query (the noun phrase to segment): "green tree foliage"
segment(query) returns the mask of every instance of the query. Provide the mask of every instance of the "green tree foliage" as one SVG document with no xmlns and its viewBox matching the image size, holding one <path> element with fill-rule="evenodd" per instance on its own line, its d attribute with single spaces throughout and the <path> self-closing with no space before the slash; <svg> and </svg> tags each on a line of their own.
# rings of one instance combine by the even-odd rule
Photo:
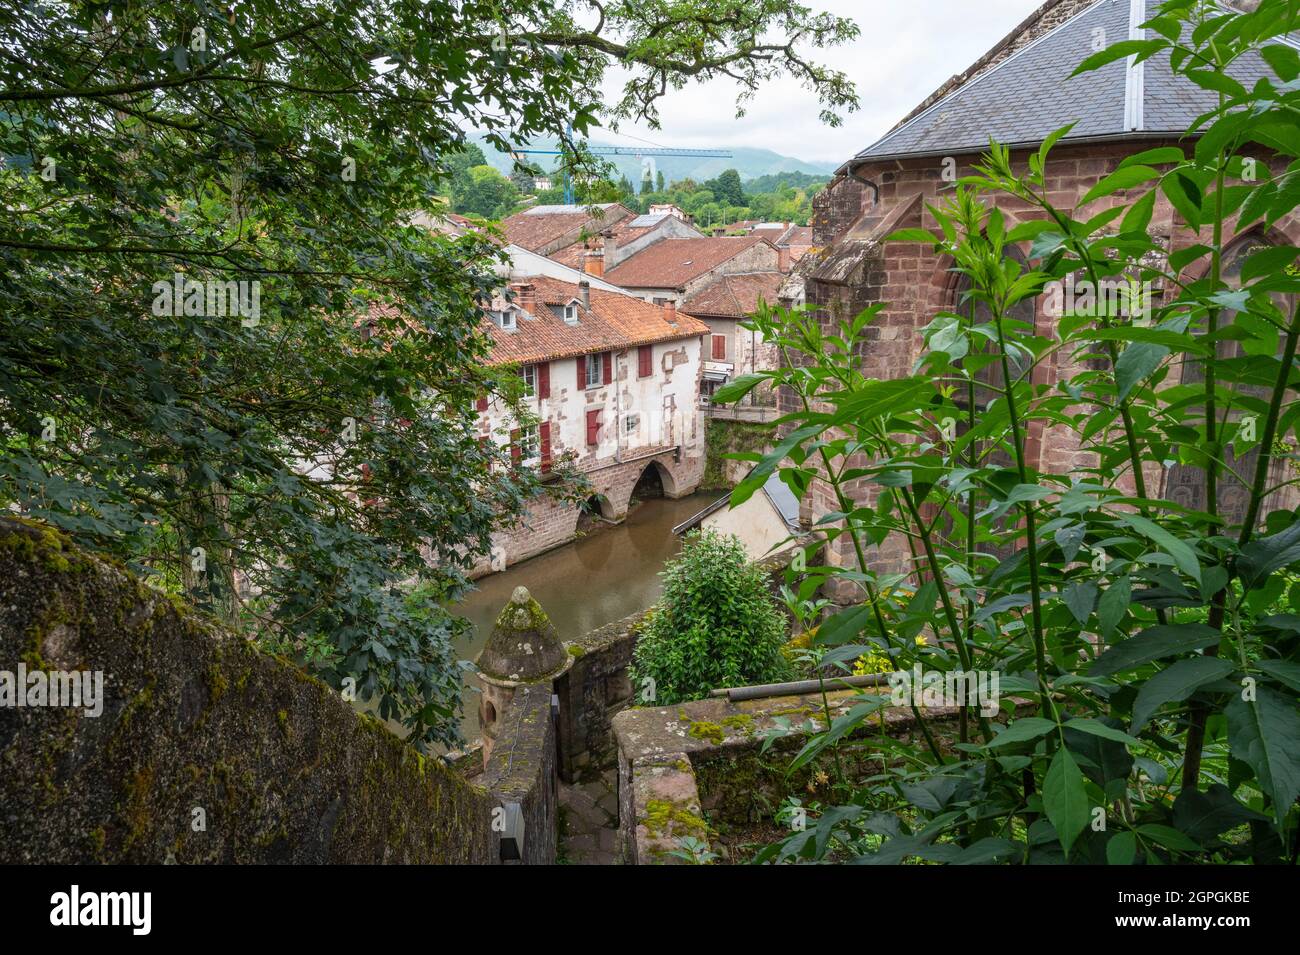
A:
<svg viewBox="0 0 1300 955">
<path fill-rule="evenodd" d="M 405 720 L 417 741 L 454 739 L 460 680 L 453 640 L 461 626 L 438 607 L 463 589 L 465 569 L 536 490 L 535 481 L 479 443 L 470 409 L 489 390 L 511 400 L 513 373 L 493 378 L 480 322 L 497 252 L 478 237 L 447 238 L 410 224 L 416 212 L 433 212 L 460 166 L 472 182 L 481 157 L 466 149 L 464 129 L 484 130 L 491 146 L 590 131 L 598 116 L 653 118 L 660 90 L 738 70 L 757 80 L 790 71 L 819 87 L 828 111 L 855 106 L 843 76 L 808 65 L 804 55 L 749 46 L 750 37 L 778 31 L 816 47 L 853 37 L 853 24 L 785 5 L 640 2 L 597 5 L 609 20 L 598 32 L 574 25 L 578 4 L 528 0 L 493 2 L 247 0 L 231 6 L 76 1 L 0 6 L 0 196 L 6 219 L 0 239 L 0 505 L 62 525 L 86 544 L 114 553 L 269 645 L 296 653 L 330 683 L 379 699 L 380 714 Z M 605 71 L 627 69 L 627 94 L 609 106 L 597 98 Z M 179 308 L 166 287 L 180 275 Z"/>
<path fill-rule="evenodd" d="M 457 213 L 480 216 L 489 219 L 500 219 L 511 214 L 519 203 L 520 193 L 515 183 L 488 165 L 476 165 L 466 170 L 463 179 L 452 181 L 452 209 Z"/>
<path fill-rule="evenodd" d="M 1049 155 L 1068 128 L 1057 131 L 1024 164 L 996 143 L 948 198 L 930 208 L 936 230 L 906 229 L 886 241 L 928 246 L 963 282 L 959 307 L 933 316 L 915 372 L 889 380 L 867 379 L 857 360 L 885 306 L 823 322 L 809 312 L 760 312 L 752 324 L 786 356 L 789 367 L 736 381 L 714 400 L 735 400 L 762 381 L 782 385 L 803 409 L 788 417 L 789 435 L 732 494 L 741 503 L 777 468 L 792 489 L 824 480 L 838 502 L 828 534 L 855 556 L 850 568 L 818 568 L 798 583 L 803 596 L 833 575 L 861 585 L 864 601 L 821 622 L 816 640 L 842 666 L 866 652 L 888 653 L 899 671 L 998 672 L 1001 680 L 998 717 L 963 704 L 951 749 L 938 745 L 934 716 L 912 706 L 922 737 L 897 744 L 897 758 L 869 780 L 841 779 L 830 802 L 812 807 L 821 820 L 764 852 L 764 858 L 1112 863 L 1295 862 L 1298 852 L 1300 637 L 1300 514 L 1285 508 L 1276 494 L 1294 475 L 1274 466 L 1300 416 L 1295 369 L 1300 335 L 1300 284 L 1293 245 L 1249 247 L 1229 277 L 1225 238 L 1294 214 L 1300 143 L 1293 134 L 1300 58 L 1281 38 L 1300 18 L 1300 0 L 1266 0 L 1248 15 L 1172 2 L 1146 27 L 1149 39 L 1116 42 L 1081 65 L 1084 71 L 1129 56 L 1170 58 L 1173 70 L 1219 94 L 1187 145 L 1156 147 L 1126 158 L 1069 210 L 1053 205 Z M 1048 335 L 1035 327 L 1033 301 L 1071 281 L 1098 292 L 1116 275 L 1165 291 L 1153 300 L 1095 295 L 1064 309 Z M 871 733 L 889 695 L 865 694 L 794 759 L 801 766 L 862 728 Z M 1066 432 L 1094 463 L 1052 471 L 1026 451 L 1032 432 Z M 920 580 L 877 574 L 866 554 L 889 536 L 911 548 Z M 1175 467 L 1205 490 L 1192 507 L 1159 498 L 1150 476 Z M 1230 78 L 1227 65 L 1256 47 L 1274 72 L 1246 88 Z M 1179 211 L 1172 243 L 1151 229 L 1158 194 Z M 1058 383 L 1042 384 L 1033 369 L 1056 360 L 1075 371 Z M 1010 228 L 996 204 L 1006 198 L 1036 213 Z M 1242 488 L 1241 510 L 1227 509 L 1221 487 Z M 871 486 L 870 504 L 849 496 L 848 483 Z"/>
<path fill-rule="evenodd" d="M 666 188 L 660 181 L 655 192 L 639 194 L 632 202 L 639 211 L 646 212 L 652 203 L 672 203 L 695 217 L 698 225 L 704 228 L 749 219 L 764 221 L 790 222 L 807 226 L 811 212 L 811 200 L 827 179 L 800 173 L 781 173 L 751 181 L 742 188 L 743 204 L 735 204 L 723 199 L 716 191 L 718 180 L 711 180 L 701 186 L 689 180 L 674 183 Z"/>
<path fill-rule="evenodd" d="M 712 192 L 718 201 L 731 206 L 740 207 L 746 206 L 746 199 L 738 172 L 734 169 L 728 169 L 721 173 L 718 177 L 703 184 L 703 188 Z"/>
<path fill-rule="evenodd" d="M 743 545 L 737 538 L 710 531 L 688 533 L 681 553 L 663 571 L 664 591 L 637 643 L 631 673 L 634 686 L 641 687 L 647 678 L 654 682 L 654 705 L 666 705 L 706 696 L 711 689 L 777 681 L 787 676 L 787 665 L 781 652 L 787 622 L 769 591 L 764 574 L 749 559 Z"/>
</svg>

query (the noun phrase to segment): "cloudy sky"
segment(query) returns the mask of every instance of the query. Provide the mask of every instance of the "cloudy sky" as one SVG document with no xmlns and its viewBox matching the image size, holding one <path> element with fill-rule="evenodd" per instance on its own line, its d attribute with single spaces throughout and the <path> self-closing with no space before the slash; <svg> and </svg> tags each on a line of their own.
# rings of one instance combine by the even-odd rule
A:
<svg viewBox="0 0 1300 955">
<path fill-rule="evenodd" d="M 820 123 L 817 97 L 790 79 L 769 84 L 751 103 L 744 118 L 734 119 L 735 86 L 730 81 L 691 86 L 661 100 L 662 130 L 624 124 L 619 129 L 636 139 L 627 139 L 602 129 L 595 138 L 613 143 L 647 140 L 663 146 L 700 148 L 746 146 L 765 148 L 810 161 L 841 162 L 876 139 L 952 75 L 961 72 L 1041 4 L 1040 0 L 802 0 L 807 6 L 853 19 L 862 32 L 854 43 L 825 50 L 805 50 L 804 55 L 845 72 L 856 86 L 861 105 L 857 112 L 846 114 L 841 128 L 830 128 Z M 613 76 L 607 96 L 617 87 Z"/>
</svg>

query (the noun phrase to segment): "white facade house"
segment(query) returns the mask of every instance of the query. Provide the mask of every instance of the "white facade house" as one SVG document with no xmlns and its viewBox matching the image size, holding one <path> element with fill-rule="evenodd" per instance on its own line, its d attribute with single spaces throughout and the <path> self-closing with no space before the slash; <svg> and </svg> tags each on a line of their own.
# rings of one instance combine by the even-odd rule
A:
<svg viewBox="0 0 1300 955">
<path fill-rule="evenodd" d="M 634 490 L 649 475 L 668 497 L 691 493 L 702 475 L 704 460 L 704 424 L 698 401 L 707 326 L 673 307 L 651 304 L 573 269 L 573 282 L 554 277 L 564 267 L 553 263 L 539 268 L 544 274 L 521 276 L 522 261 L 516 261 L 508 283 L 489 305 L 493 365 L 516 365 L 527 386 L 527 410 L 537 423 L 519 419 L 501 398 L 481 398 L 476 413 L 481 437 L 508 448 L 514 465 L 553 474 L 561 461 L 581 472 L 590 485 L 587 509 L 610 521 L 624 517 Z M 577 533 L 584 507 L 541 499 L 531 505 L 524 523 L 495 535 L 493 570 L 569 540 Z"/>
</svg>

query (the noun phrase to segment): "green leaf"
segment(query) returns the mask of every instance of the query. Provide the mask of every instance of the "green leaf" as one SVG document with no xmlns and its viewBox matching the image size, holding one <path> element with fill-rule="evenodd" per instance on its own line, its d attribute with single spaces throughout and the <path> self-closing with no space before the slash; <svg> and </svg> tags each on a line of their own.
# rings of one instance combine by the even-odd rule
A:
<svg viewBox="0 0 1300 955">
<path fill-rule="evenodd" d="M 1068 728 L 1126 745 L 1134 745 L 1139 744 L 1139 740 L 1119 730 L 1093 719 L 1075 718 L 1068 721 L 1063 725 Z"/>
<path fill-rule="evenodd" d="M 1149 39 L 1147 40 L 1125 40 L 1110 44 L 1104 49 L 1084 59 L 1070 76 L 1076 76 L 1095 69 L 1117 60 L 1126 58 L 1131 55 L 1148 55 L 1168 46 L 1167 40 L 1159 39 Z"/>
<path fill-rule="evenodd" d="M 1054 721 L 1039 717 L 1025 717 L 1012 722 L 991 741 L 987 744 L 987 748 L 992 748 L 1012 743 L 1024 742 L 1035 739 L 1056 730 L 1057 725 Z"/>
<path fill-rule="evenodd" d="M 1141 341 L 1128 346 L 1120 355 L 1115 366 L 1115 373 L 1118 396 L 1121 401 L 1127 398 L 1134 388 L 1153 373 L 1169 354 L 1169 348 Z"/>
<path fill-rule="evenodd" d="M 1173 821 L 1176 828 L 1202 845 L 1206 845 L 1227 830 L 1256 821 L 1267 822 L 1267 818 L 1240 804 L 1223 783 L 1214 783 L 1205 793 L 1190 787 L 1184 787 L 1173 804 Z"/>
<path fill-rule="evenodd" d="M 1237 561 L 1237 568 L 1246 589 L 1253 589 L 1261 584 L 1272 573 L 1300 560 L 1300 520 L 1280 533 L 1253 541 L 1244 547 Z"/>
<path fill-rule="evenodd" d="M 1113 835 L 1106 844 L 1106 855 L 1108 864 L 1112 865 L 1123 866 L 1131 865 L 1135 859 L 1137 843 L 1135 834 L 1130 831 L 1123 831 Z"/>
<path fill-rule="evenodd" d="M 1166 703 L 1184 700 L 1203 685 L 1226 676 L 1235 668 L 1231 662 L 1215 657 L 1202 656 L 1178 661 L 1154 676 L 1142 685 L 1134 702 L 1132 713 L 1132 727 L 1135 732 L 1141 729 L 1160 706 Z"/>
<path fill-rule="evenodd" d="M 715 391 L 712 397 L 712 401 L 723 404 L 738 402 L 753 390 L 756 386 L 769 379 L 770 375 L 758 374 L 744 374 Z"/>
<path fill-rule="evenodd" d="M 1133 165 L 1131 166 L 1122 166 L 1103 178 L 1086 193 L 1079 202 L 1078 206 L 1084 206 L 1096 199 L 1110 195 L 1122 189 L 1126 189 L 1160 177 L 1161 173 L 1152 167 L 1143 165 Z"/>
<path fill-rule="evenodd" d="M 1086 624 L 1097 601 L 1098 591 L 1097 585 L 1089 581 L 1074 581 L 1067 585 L 1062 593 L 1062 598 L 1072 614 L 1081 625 Z"/>
<path fill-rule="evenodd" d="M 1157 191 L 1153 188 L 1131 205 L 1125 213 L 1121 225 L 1121 233 L 1139 232 L 1144 234 L 1152 219 Z"/>
<path fill-rule="evenodd" d="M 1111 647 L 1098 658 L 1089 670 L 1090 675 L 1106 676 L 1132 669 L 1153 661 L 1201 649 L 1217 643 L 1223 637 L 1219 631 L 1203 624 L 1188 623 L 1152 627 Z"/>
<path fill-rule="evenodd" d="M 1279 660 L 1258 660 L 1253 664 L 1256 668 L 1296 691 L 1300 693 L 1300 664 L 1292 662 Z"/>
<path fill-rule="evenodd" d="M 1300 253 L 1294 246 L 1268 246 L 1251 254 L 1246 260 L 1241 269 L 1241 280 L 1248 283 L 1259 277 L 1279 272 L 1294 264 Z"/>
<path fill-rule="evenodd" d="M 1135 165 L 1159 165 L 1183 162 L 1186 158 L 1182 148 L 1174 146 L 1162 146 L 1142 151 L 1126 158 L 1120 163 L 1120 168 Z"/>
<path fill-rule="evenodd" d="M 927 230 L 919 228 L 903 228 L 892 233 L 885 237 L 885 242 L 921 242 L 930 245 L 934 245 L 938 243 L 936 236 Z"/>
<path fill-rule="evenodd" d="M 1182 333 L 1166 328 L 1153 328 L 1137 326 L 1106 328 L 1085 328 L 1071 338 L 1086 341 L 1112 341 L 1139 342 L 1165 346 L 1170 349 L 1206 356 L 1210 355 L 1210 348 L 1190 334 Z"/>
<path fill-rule="evenodd" d="M 863 604 L 851 607 L 834 614 L 818 627 L 813 642 L 820 646 L 836 646 L 855 639 L 873 618 L 870 606 Z"/>
<path fill-rule="evenodd" d="M 1044 780 L 1042 797 L 1045 811 L 1056 831 L 1063 849 L 1068 857 L 1072 845 L 1090 821 L 1090 812 L 1084 778 L 1068 749 L 1061 747 L 1056 751 Z"/>
<path fill-rule="evenodd" d="M 1129 577 L 1126 575 L 1115 579 L 1099 599 L 1097 613 L 1102 635 L 1108 637 L 1124 617 L 1131 601 L 1131 582 Z"/>
<path fill-rule="evenodd" d="M 1255 688 L 1256 700 L 1248 702 L 1235 695 L 1225 708 L 1230 749 L 1233 756 L 1250 766 L 1254 772 L 1261 788 L 1271 799 L 1275 823 L 1280 830 L 1284 818 L 1300 792 L 1300 749 L 1296 746 L 1300 737 L 1300 719 L 1293 701 L 1269 686 L 1260 685 Z"/>
<path fill-rule="evenodd" d="M 1145 518 L 1135 514 L 1120 515 L 1120 520 L 1159 546 L 1172 557 L 1179 570 L 1196 580 L 1199 586 L 1202 581 L 1201 569 L 1198 558 L 1192 548 L 1162 527 Z"/>
<path fill-rule="evenodd" d="M 1184 221 L 1193 229 L 1199 229 L 1201 224 L 1200 206 L 1201 202 L 1200 190 L 1192 180 L 1180 172 L 1176 172 L 1164 178 L 1161 185 L 1162 190 Z"/>
<path fill-rule="evenodd" d="M 1157 824 L 1147 824 L 1138 827 L 1137 833 L 1171 850 L 1187 852 L 1196 852 L 1200 850 L 1201 846 L 1176 829 L 1168 826 Z"/>
</svg>

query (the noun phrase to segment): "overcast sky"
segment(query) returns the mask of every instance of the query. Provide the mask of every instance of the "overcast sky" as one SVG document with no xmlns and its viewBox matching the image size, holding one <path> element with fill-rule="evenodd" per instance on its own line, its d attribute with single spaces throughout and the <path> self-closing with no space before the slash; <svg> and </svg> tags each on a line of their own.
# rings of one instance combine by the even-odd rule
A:
<svg viewBox="0 0 1300 955">
<path fill-rule="evenodd" d="M 836 129 L 820 123 L 817 97 L 792 79 L 771 83 L 759 93 L 742 119 L 734 119 L 735 86 L 731 81 L 692 85 L 660 101 L 662 130 L 626 124 L 619 131 L 665 146 L 697 148 L 747 146 L 763 148 L 810 161 L 842 162 L 880 136 L 949 77 L 965 69 L 1041 4 L 1042 0 L 802 0 L 809 7 L 854 19 L 862 33 L 852 44 L 824 50 L 804 49 L 805 56 L 845 72 L 855 85 L 862 105 Z M 624 138 L 603 129 L 595 138 L 614 143 L 625 142 Z M 610 94 L 617 85 L 611 75 Z"/>
</svg>

